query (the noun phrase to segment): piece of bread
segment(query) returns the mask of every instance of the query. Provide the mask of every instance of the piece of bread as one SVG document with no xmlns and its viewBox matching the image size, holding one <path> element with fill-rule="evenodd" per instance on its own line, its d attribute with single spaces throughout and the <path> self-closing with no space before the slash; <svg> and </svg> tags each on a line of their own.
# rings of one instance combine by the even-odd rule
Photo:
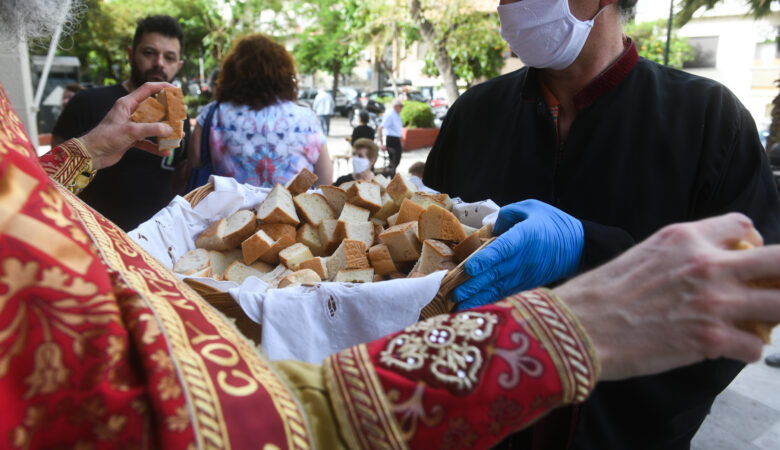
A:
<svg viewBox="0 0 780 450">
<path fill-rule="evenodd" d="M 304 284 L 309 284 L 321 282 L 322 280 L 318 274 L 314 271 L 309 269 L 302 269 L 287 275 L 281 279 L 278 285 L 279 288 Z"/>
<path fill-rule="evenodd" d="M 407 277 L 404 273 L 398 272 L 393 272 L 388 274 L 384 275 L 384 279 L 386 280 L 390 280 L 406 278 Z"/>
<path fill-rule="evenodd" d="M 415 261 L 419 258 L 422 244 L 417 237 L 417 232 L 418 222 L 409 222 L 393 226 L 385 230 L 380 236 L 380 241 L 388 247 L 391 257 L 394 262 L 402 262 Z"/>
<path fill-rule="evenodd" d="M 344 190 L 344 191 L 348 191 L 356 182 L 357 181 L 347 181 L 338 186 L 340 188 Z"/>
<path fill-rule="evenodd" d="M 300 263 L 305 260 L 312 258 L 313 256 L 310 250 L 306 245 L 299 243 L 294 244 L 280 251 L 278 255 L 281 262 L 287 267 L 293 270 L 297 270 Z"/>
<path fill-rule="evenodd" d="M 280 251 L 296 243 L 296 229 L 292 225 L 284 224 L 258 224 L 256 229 L 262 230 L 275 241 L 274 245 L 260 256 L 260 260 L 266 263 L 274 265 L 278 265 L 280 261 L 278 255 Z"/>
<path fill-rule="evenodd" d="M 413 193 L 417 191 L 416 186 L 400 173 L 397 173 L 390 182 L 386 188 L 387 192 L 393 199 L 396 203 L 400 204 L 404 198 L 412 198 Z"/>
<path fill-rule="evenodd" d="M 419 222 L 419 240 L 434 239 L 458 243 L 466 238 L 466 236 L 461 224 L 455 216 L 449 211 L 435 204 L 430 206 L 420 215 Z"/>
<path fill-rule="evenodd" d="M 305 192 L 314 185 L 314 183 L 318 180 L 318 176 L 306 168 L 303 168 L 298 172 L 294 178 L 289 181 L 285 186 L 294 197 Z"/>
<path fill-rule="evenodd" d="M 401 204 L 395 223 L 397 225 L 403 223 L 410 222 L 414 222 L 418 221 L 420 216 L 425 210 L 422 206 L 410 200 L 411 199 L 404 198 Z"/>
<path fill-rule="evenodd" d="M 368 209 L 355 205 L 351 203 L 345 203 L 341 212 L 338 218 L 339 221 L 354 223 L 362 223 L 368 221 L 371 213 Z"/>
<path fill-rule="evenodd" d="M 228 248 L 223 239 L 227 225 L 227 218 L 222 218 L 212 223 L 198 236 L 195 243 L 196 247 L 209 250 L 227 250 Z"/>
<path fill-rule="evenodd" d="M 184 136 L 183 125 L 183 120 L 168 120 L 164 121 L 172 128 L 172 133 L 169 135 L 158 139 L 158 150 L 162 151 L 163 150 L 171 149 L 179 147 L 181 140 Z"/>
<path fill-rule="evenodd" d="M 240 210 L 225 218 L 220 219 L 212 224 L 197 237 L 196 242 L 196 247 L 212 250 L 226 250 L 235 248 L 255 231 L 255 222 L 254 213 L 249 210 Z"/>
<path fill-rule="evenodd" d="M 779 324 L 776 322 L 772 322 L 756 320 L 743 320 L 734 322 L 736 327 L 759 336 L 765 344 L 771 343 L 771 333 L 773 328 Z M 748 282 L 748 285 L 755 288 L 774 289 L 780 289 L 780 280 L 757 280 Z M 753 248 L 753 245 L 746 241 L 742 240 L 732 245 L 732 249 L 737 250 L 747 250 Z"/>
<path fill-rule="evenodd" d="M 322 224 L 318 227 L 320 241 L 325 255 L 331 254 L 339 245 L 340 241 L 337 237 L 336 230 L 338 224 L 338 220 L 323 220 Z"/>
<path fill-rule="evenodd" d="M 262 255 L 274 246 L 277 241 L 273 239 L 262 230 L 259 230 L 242 242 L 241 246 L 243 255 L 243 262 L 248 265 L 254 262 Z"/>
<path fill-rule="evenodd" d="M 490 239 L 493 235 L 493 224 L 489 223 L 479 229 L 478 232 L 480 239 Z"/>
<path fill-rule="evenodd" d="M 296 242 L 302 243 L 308 247 L 314 256 L 321 256 L 325 255 L 325 251 L 320 239 L 318 228 L 308 223 L 304 223 L 297 231 Z"/>
<path fill-rule="evenodd" d="M 173 267 L 173 272 L 185 275 L 192 275 L 198 273 L 210 272 L 210 259 L 208 250 L 197 248 L 196 249 L 188 251 L 177 260 Z M 200 276 L 211 276 L 211 274 L 209 273 L 205 275 L 197 275 Z"/>
<path fill-rule="evenodd" d="M 383 195 L 386 191 L 387 187 L 390 183 L 390 179 L 381 174 L 378 174 L 373 177 L 372 182 L 379 185 L 382 193 Z"/>
<path fill-rule="evenodd" d="M 471 234 L 465 239 L 460 242 L 453 247 L 453 250 L 455 254 L 455 261 L 460 262 L 466 259 L 482 245 L 482 242 L 479 236 L 479 231 Z"/>
<path fill-rule="evenodd" d="M 337 223 L 336 232 L 336 240 L 342 240 L 346 239 L 362 241 L 368 249 L 373 244 L 375 239 L 374 230 L 374 226 L 371 222 L 351 223 L 339 220 Z"/>
<path fill-rule="evenodd" d="M 366 254 L 366 248 L 364 243 L 360 241 L 344 240 L 326 261 L 327 271 L 330 277 L 334 277 L 341 269 L 362 269 L 370 267 Z"/>
<path fill-rule="evenodd" d="M 281 281 L 284 277 L 293 272 L 281 263 L 272 270 L 272 271 L 265 274 L 260 278 L 265 282 L 272 288 L 276 288 Z"/>
<path fill-rule="evenodd" d="M 289 191 L 280 184 L 276 184 L 263 202 L 259 206 L 256 217 L 260 223 L 277 223 L 288 224 L 297 226 L 300 222 L 298 218 L 292 196 Z"/>
<path fill-rule="evenodd" d="M 170 87 L 164 89 L 157 94 L 156 98 L 161 105 L 165 108 L 166 113 L 165 117 L 167 121 L 182 121 L 187 118 L 186 111 L 186 105 L 184 101 L 183 93 L 181 89 L 176 87 Z"/>
<path fill-rule="evenodd" d="M 410 200 L 420 205 L 425 209 L 432 204 L 436 204 L 450 211 L 453 209 L 453 203 L 449 195 L 445 193 L 433 194 L 420 191 L 416 191 L 412 196 Z"/>
<path fill-rule="evenodd" d="M 213 277 L 219 280 L 221 280 L 227 267 L 234 262 L 242 259 L 242 251 L 238 248 L 226 251 L 215 251 L 213 250 L 209 251 L 209 259 Z"/>
<path fill-rule="evenodd" d="M 298 217 L 306 222 L 319 227 L 323 219 L 335 219 L 336 217 L 331 207 L 323 195 L 316 193 L 305 193 L 305 192 L 295 196 L 293 200 L 298 213 Z"/>
<path fill-rule="evenodd" d="M 396 225 L 396 221 L 398 217 L 399 213 L 395 213 L 387 218 L 386 220 L 388 225 L 391 227 L 395 225 Z"/>
<path fill-rule="evenodd" d="M 131 116 L 131 120 L 137 123 L 153 123 L 162 120 L 166 115 L 165 107 L 153 97 L 149 97 L 140 104 L 136 110 Z"/>
<path fill-rule="evenodd" d="M 341 214 L 343 206 L 347 202 L 348 198 L 347 191 L 338 187 L 334 186 L 327 185 L 325 186 L 321 186 L 320 188 L 323 194 L 337 217 Z"/>
<path fill-rule="evenodd" d="M 373 282 L 374 276 L 374 270 L 370 268 L 368 269 L 343 269 L 338 272 L 335 277 L 333 281 L 340 282 L 363 283 L 368 283 Z"/>
<path fill-rule="evenodd" d="M 369 210 L 373 214 L 380 210 L 382 206 L 381 195 L 381 189 L 377 184 L 364 181 L 358 181 L 347 190 L 349 202 L 351 203 Z"/>
<path fill-rule="evenodd" d="M 395 272 L 399 272 L 392 260 L 388 247 L 384 244 L 378 244 L 369 248 L 368 253 L 368 257 L 372 266 L 377 274 L 386 275 Z"/>
<path fill-rule="evenodd" d="M 479 229 L 471 227 L 465 224 L 461 223 L 461 225 L 466 236 L 468 236 L 472 234 L 480 232 L 479 231 Z"/>
<path fill-rule="evenodd" d="M 256 262 L 248 266 L 239 261 L 233 261 L 225 270 L 223 274 L 223 280 L 230 281 L 240 284 L 242 284 L 247 277 L 254 276 L 262 279 L 263 276 L 273 270 L 273 268 L 265 263 L 260 262 Z"/>
<path fill-rule="evenodd" d="M 321 257 L 313 257 L 301 262 L 299 265 L 299 270 L 306 269 L 312 270 L 317 273 L 322 280 L 329 279 L 327 269 L 326 259 Z"/>
<path fill-rule="evenodd" d="M 423 242 L 422 249 L 417 272 L 426 275 L 440 270 L 441 265 L 448 262 L 452 262 L 455 255 L 452 249 L 441 241 L 428 239 Z"/>
<path fill-rule="evenodd" d="M 379 236 L 385 229 L 385 227 L 381 225 L 374 223 L 374 244 L 379 244 L 382 242 L 379 240 Z"/>
<path fill-rule="evenodd" d="M 383 193 L 381 199 L 381 209 L 373 214 L 373 218 L 381 220 L 386 220 L 390 216 L 399 212 L 400 205 L 394 201 L 387 193 Z"/>
</svg>

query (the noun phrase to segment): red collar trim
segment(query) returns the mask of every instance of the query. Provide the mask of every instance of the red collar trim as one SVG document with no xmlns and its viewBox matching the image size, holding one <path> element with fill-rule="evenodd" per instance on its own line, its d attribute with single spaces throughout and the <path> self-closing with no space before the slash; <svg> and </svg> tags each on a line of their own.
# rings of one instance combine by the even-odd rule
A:
<svg viewBox="0 0 780 450">
<path fill-rule="evenodd" d="M 609 67 L 576 94 L 573 99 L 577 110 L 581 110 L 589 106 L 616 86 L 628 75 L 639 60 L 639 56 L 633 40 L 628 39 L 628 46 L 617 60 Z"/>
</svg>

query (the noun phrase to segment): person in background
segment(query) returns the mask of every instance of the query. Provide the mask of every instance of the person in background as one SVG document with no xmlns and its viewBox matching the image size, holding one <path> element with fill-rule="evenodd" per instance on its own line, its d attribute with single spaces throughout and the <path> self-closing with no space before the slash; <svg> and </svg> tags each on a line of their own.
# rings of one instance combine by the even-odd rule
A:
<svg viewBox="0 0 780 450">
<path fill-rule="evenodd" d="M 352 133 L 350 142 L 354 143 L 361 138 L 365 138 L 373 141 L 375 137 L 376 131 L 374 128 L 368 125 L 369 119 L 369 114 L 366 110 L 361 110 L 359 114 L 360 125 L 354 128 Z"/>
<path fill-rule="evenodd" d="M 398 98 L 393 101 L 391 110 L 385 115 L 381 125 L 377 129 L 377 134 L 379 142 L 385 137 L 385 142 L 382 146 L 382 149 L 388 151 L 390 158 L 390 164 L 393 174 L 400 163 L 402 152 L 401 140 L 402 128 L 402 122 L 400 113 L 403 108 L 403 100 Z"/>
<path fill-rule="evenodd" d="M 312 108 L 317 115 L 320 121 L 322 129 L 326 136 L 329 136 L 331 118 L 334 112 L 335 105 L 334 100 L 330 93 L 323 89 L 319 89 L 318 93 L 313 101 Z"/>
<path fill-rule="evenodd" d="M 166 206 L 175 195 L 184 193 L 186 186 L 187 137 L 190 132 L 189 120 L 184 120 L 185 137 L 180 148 L 174 150 L 172 156 L 164 157 L 132 148 L 119 163 L 96 174 L 94 179 L 80 195 L 83 200 L 125 231 L 132 230 Z M 132 92 L 146 82 L 173 81 L 182 66 L 183 32 L 176 18 L 163 15 L 145 17 L 138 21 L 132 43 L 127 49 L 128 61 L 130 65 L 130 77 L 119 84 L 80 91 L 68 101 L 58 119 L 52 132 L 52 147 L 56 146 L 68 139 L 84 135 L 101 121 L 118 99 Z"/>
<path fill-rule="evenodd" d="M 84 90 L 84 88 L 81 84 L 77 83 L 69 83 L 65 85 L 63 95 L 61 107 L 62 105 L 63 109 L 70 99 L 78 92 Z"/>
<path fill-rule="evenodd" d="M 343 176 L 338 179 L 335 184 L 337 186 L 350 181 L 371 181 L 374 177 L 374 165 L 377 161 L 379 148 L 377 144 L 372 140 L 367 138 L 362 138 L 355 140 L 352 147 L 353 153 L 352 158 L 353 172 Z"/>
<path fill-rule="evenodd" d="M 499 237 L 463 266 L 470 279 L 450 295 L 463 309 L 487 303 L 531 286 L 550 285 L 602 264 L 671 223 L 694 220 L 737 211 L 749 217 L 768 243 L 780 242 L 780 201 L 752 116 L 731 91 L 716 82 L 640 58 L 635 43 L 623 33 L 623 21 L 630 17 L 637 0 L 499 0 L 498 9 L 502 37 L 526 67 L 472 87 L 451 106 L 426 164 L 423 182 L 431 188 L 469 202 L 491 199 L 502 206 L 494 231 Z M 646 377 L 600 384 L 586 402 L 578 408 L 566 408 L 539 421 L 530 432 L 514 438 L 516 447 L 593 449 L 686 448 L 704 420 L 716 396 L 728 385 L 745 365 L 730 359 L 714 359 L 687 367 Z"/>
<path fill-rule="evenodd" d="M 222 63 L 215 88 L 215 100 L 200 112 L 190 143 L 189 161 L 200 161 L 201 133 L 208 133 L 208 137 L 214 174 L 234 178 L 239 182 L 264 187 L 272 187 L 278 183 L 284 184 L 305 168 L 315 173 L 319 178 L 317 184 L 331 184 L 333 170 L 326 143 L 317 117 L 312 110 L 296 104 L 297 96 L 296 68 L 293 58 L 285 48 L 267 36 L 257 33 L 242 37 L 235 43 Z M 204 123 L 212 108 L 216 108 L 209 126 Z"/>
<path fill-rule="evenodd" d="M 414 163 L 409 167 L 408 172 L 410 176 L 410 181 L 413 182 L 420 189 L 423 185 L 422 178 L 423 178 L 425 163 L 420 161 Z"/>
</svg>

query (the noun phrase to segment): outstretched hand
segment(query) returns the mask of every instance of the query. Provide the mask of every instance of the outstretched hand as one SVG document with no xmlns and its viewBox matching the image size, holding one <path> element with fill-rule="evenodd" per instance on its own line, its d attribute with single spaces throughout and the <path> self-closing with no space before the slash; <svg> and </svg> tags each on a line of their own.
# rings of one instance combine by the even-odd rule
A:
<svg viewBox="0 0 780 450">
<path fill-rule="evenodd" d="M 453 291 L 451 297 L 459 310 L 495 302 L 509 295 L 528 289 L 542 286 L 572 275 L 577 271 L 584 243 L 584 231 L 580 221 L 558 209 L 545 203 L 535 200 L 526 200 L 501 208 L 493 232 L 499 236 L 495 241 L 471 257 L 464 266 L 465 271 L 471 278 Z"/>
<path fill-rule="evenodd" d="M 748 287 L 750 281 L 780 279 L 780 246 L 770 246 L 740 251 L 730 250 L 737 241 L 744 240 L 756 246 L 762 245 L 762 239 L 747 217 L 735 213 L 691 223 L 668 226 L 607 264 L 571 280 L 555 289 L 556 294 L 569 306 L 591 338 L 602 365 L 602 379 L 607 380 L 656 373 L 710 358 L 726 357 L 748 362 L 760 359 L 763 342 L 758 336 L 738 328 L 737 323 L 746 320 L 780 322 L 780 289 Z"/>
<path fill-rule="evenodd" d="M 126 96 L 117 100 L 107 115 L 95 128 L 80 138 L 92 157 L 92 162 L 95 169 L 105 168 L 117 163 L 129 148 L 134 147 L 162 157 L 170 156 L 170 150 L 158 151 L 156 144 L 145 138 L 152 136 L 161 137 L 169 135 L 173 132 L 172 128 L 164 123 L 134 123 L 130 117 L 145 99 L 167 87 L 173 87 L 168 83 L 158 82 L 144 84 Z"/>
</svg>

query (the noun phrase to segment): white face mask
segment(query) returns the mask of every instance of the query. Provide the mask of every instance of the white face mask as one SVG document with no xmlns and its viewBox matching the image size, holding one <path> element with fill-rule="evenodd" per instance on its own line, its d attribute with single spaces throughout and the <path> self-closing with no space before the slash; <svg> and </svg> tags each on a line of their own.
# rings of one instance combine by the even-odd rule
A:
<svg viewBox="0 0 780 450">
<path fill-rule="evenodd" d="M 565 69 L 573 63 L 581 51 L 597 17 L 605 8 L 601 9 L 591 20 L 582 21 L 573 16 L 570 10 L 568 0 L 522 0 L 508 5 L 499 5 L 497 9 L 501 25 L 500 32 L 503 39 L 508 43 L 510 48 L 526 65 L 537 68 L 548 68 L 558 70 Z"/>
<path fill-rule="evenodd" d="M 369 169 L 370 165 L 370 161 L 368 158 L 353 156 L 352 160 L 353 168 L 354 173 L 360 173 L 365 171 L 365 170 Z"/>
</svg>

